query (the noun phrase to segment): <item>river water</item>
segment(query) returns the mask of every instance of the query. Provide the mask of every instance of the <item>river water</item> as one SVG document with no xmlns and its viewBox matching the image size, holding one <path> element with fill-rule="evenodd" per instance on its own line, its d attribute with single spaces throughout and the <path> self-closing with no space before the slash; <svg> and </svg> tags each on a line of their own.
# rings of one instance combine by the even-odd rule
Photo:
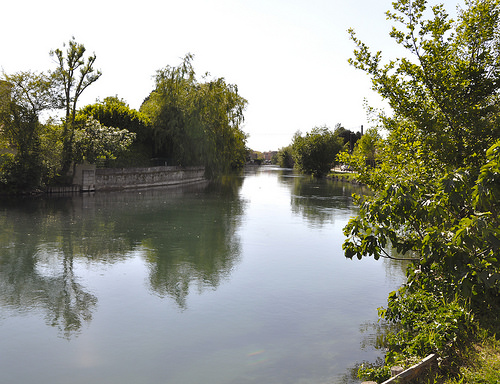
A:
<svg viewBox="0 0 500 384">
<path fill-rule="evenodd" d="M 350 196 L 358 187 L 334 181 L 317 181 L 277 168 L 261 167 L 248 170 L 244 175 L 223 178 L 218 184 L 64 197 L 11 199 L 1 198 L 0 207 L 0 383 L 45 384 L 237 384 L 287 384 L 359 383 L 350 373 L 363 361 L 373 362 L 383 354 L 374 347 L 377 336 L 377 308 L 384 305 L 388 294 L 404 281 L 403 264 L 384 260 L 346 260 L 342 252 L 343 228 L 355 211 Z"/>
</svg>

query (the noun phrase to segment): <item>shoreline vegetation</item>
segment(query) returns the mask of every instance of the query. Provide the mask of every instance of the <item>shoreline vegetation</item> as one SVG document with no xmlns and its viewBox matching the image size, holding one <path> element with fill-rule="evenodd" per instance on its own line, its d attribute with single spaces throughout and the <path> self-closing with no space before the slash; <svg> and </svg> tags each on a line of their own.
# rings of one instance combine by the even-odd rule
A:
<svg viewBox="0 0 500 384">
<path fill-rule="evenodd" d="M 425 383 L 444 384 L 495 384 L 500 383 L 500 341 L 497 336 L 500 335 L 500 324 L 496 323 L 494 320 L 490 321 L 486 314 L 486 318 L 479 319 L 477 326 L 473 333 L 465 336 L 469 338 L 462 342 L 464 350 L 456 352 L 460 355 L 453 373 L 450 375 L 446 370 L 447 361 L 438 355 L 439 366 L 432 369 L 428 376 L 422 377 Z M 371 382 L 375 378 L 379 384 L 389 378 L 390 374 L 389 365 L 385 373 L 381 372 L 373 373 L 378 369 L 368 368 L 362 365 L 359 371 L 360 378 L 370 379 Z M 361 184 L 357 179 L 357 172 L 345 171 L 338 169 L 333 169 L 326 178 L 349 183 Z M 419 376 L 415 380 L 419 381 Z"/>
<path fill-rule="evenodd" d="M 382 343 L 386 351 L 383 363 L 359 367 L 359 377 L 379 383 L 389 379 L 391 366 L 409 367 L 432 353 L 438 356 L 437 376 L 430 383 L 498 383 L 498 343 L 500 313 L 500 0 L 470 0 L 457 10 L 456 18 L 451 19 L 443 4 L 429 6 L 426 0 L 397 0 L 386 14 L 393 27 L 390 33 L 396 44 L 407 51 L 408 57 L 384 60 L 382 52 L 371 50 L 353 30 L 349 31 L 356 48 L 349 63 L 370 77 L 373 87 L 392 108 L 391 115 L 370 109 L 385 136 L 374 140 L 374 159 L 361 152 L 342 152 L 337 160 L 349 165 L 357 174 L 357 179 L 373 192 L 368 196 L 353 196 L 360 210 L 344 229 L 346 237 L 343 248 L 347 258 L 408 258 L 412 261 L 407 271 L 407 282 L 398 290 L 390 293 L 385 307 L 379 309 L 379 317 L 397 328 L 386 335 Z"/>
</svg>

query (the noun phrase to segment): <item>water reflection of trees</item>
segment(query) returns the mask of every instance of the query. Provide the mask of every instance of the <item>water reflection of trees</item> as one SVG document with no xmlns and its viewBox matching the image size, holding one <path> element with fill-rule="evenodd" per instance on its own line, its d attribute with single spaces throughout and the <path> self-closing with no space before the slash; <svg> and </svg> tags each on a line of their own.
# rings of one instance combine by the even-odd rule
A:
<svg viewBox="0 0 500 384">
<path fill-rule="evenodd" d="M 360 324 L 359 331 L 362 336 L 360 347 L 362 351 L 375 350 L 379 352 L 379 356 L 373 361 L 362 361 L 358 362 L 348 370 L 344 377 L 344 382 L 349 383 L 355 383 L 359 382 L 357 374 L 360 367 L 371 368 L 381 367 L 384 363 L 384 357 L 387 346 L 387 338 L 389 333 L 397 333 L 398 329 L 398 325 L 387 322 L 379 318 L 378 322 L 365 322 Z M 409 260 L 398 260 L 382 259 L 377 262 L 383 262 L 387 282 L 397 285 L 404 282 L 407 268 L 411 267 L 413 263 Z M 389 253 L 396 257 L 402 255 L 396 255 L 395 250 L 388 249 Z"/>
<path fill-rule="evenodd" d="M 284 176 L 282 180 L 291 185 L 291 200 L 292 212 L 297 215 L 302 215 L 307 222 L 312 225 L 321 226 L 337 217 L 340 211 L 345 211 L 346 214 L 350 214 L 352 207 L 352 201 L 351 197 L 353 193 L 360 193 L 360 186 L 339 181 L 323 179 L 317 179 L 309 177 L 294 177 L 292 178 Z"/>
<path fill-rule="evenodd" d="M 238 198 L 238 192 L 242 184 L 242 178 L 227 177 L 210 186 L 206 192 L 189 201 L 189 206 L 180 207 L 176 206 L 171 207 L 164 219 L 158 222 L 157 235 L 148 239 L 147 247 L 150 251 L 147 258 L 150 269 L 150 285 L 152 290 L 160 296 L 168 296 L 174 298 L 180 308 L 186 308 L 186 299 L 193 284 L 200 291 L 208 288 L 216 288 L 222 280 L 228 277 L 239 259 L 240 251 L 240 244 L 236 234 L 244 208 L 244 203 Z"/>
<path fill-rule="evenodd" d="M 113 264 L 124 260 L 136 251 L 144 251 L 150 270 L 149 287 L 162 296 L 167 295 L 174 298 L 180 307 L 184 307 L 189 288 L 194 283 L 201 290 L 207 287 L 217 287 L 221 280 L 230 273 L 239 257 L 239 243 L 234 234 L 244 205 L 237 195 L 242 182 L 239 178 L 226 178 L 216 185 L 207 186 L 203 184 L 189 187 L 53 198 L 2 199 L 0 203 L 0 305 L 12 313 L 41 312 L 49 325 L 57 327 L 62 335 L 68 338 L 78 333 L 84 323 L 91 321 L 98 299 L 83 286 L 75 275 L 75 262 Z"/>
<path fill-rule="evenodd" d="M 74 250 L 71 237 L 58 237 L 59 229 L 67 227 L 71 215 L 61 216 L 43 201 L 26 200 L 22 201 L 9 201 L 14 205 L 8 209 L 0 208 L 0 305 L 15 312 L 42 311 L 47 323 L 58 328 L 62 335 L 67 338 L 78 332 L 84 322 L 90 321 L 98 299 L 77 282 L 73 269 Z M 45 211 L 45 215 L 40 215 L 40 210 Z"/>
</svg>

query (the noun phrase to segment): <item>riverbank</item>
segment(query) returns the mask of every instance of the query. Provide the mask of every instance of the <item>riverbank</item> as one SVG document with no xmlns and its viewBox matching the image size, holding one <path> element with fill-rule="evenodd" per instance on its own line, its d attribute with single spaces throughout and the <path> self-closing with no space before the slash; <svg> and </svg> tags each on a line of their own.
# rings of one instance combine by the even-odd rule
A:
<svg viewBox="0 0 500 384">
<path fill-rule="evenodd" d="M 496 384 L 500 383 L 500 341 L 494 336 L 492 337 L 488 337 L 478 342 L 474 343 L 468 355 L 467 360 L 459 369 L 459 377 L 441 381 L 442 384 L 457 384 L 461 383 L 476 384 Z"/>
<path fill-rule="evenodd" d="M 328 174 L 326 178 L 355 184 L 362 184 L 356 179 L 357 174 L 354 172 L 348 172 L 335 169 Z"/>
<path fill-rule="evenodd" d="M 499 324 L 485 324 L 484 316 L 490 318 L 489 314 L 483 315 L 481 320 L 477 316 L 473 316 L 470 323 L 461 323 L 459 319 L 452 316 L 451 321 L 460 323 L 459 329 L 470 327 L 472 331 L 460 336 L 452 326 L 449 330 L 450 334 L 455 334 L 453 344 L 457 346 L 446 353 L 440 353 L 441 364 L 436 373 L 438 375 L 429 383 L 438 384 L 500 384 L 500 341 L 498 337 L 500 330 Z M 439 325 L 432 327 L 427 335 L 422 329 L 418 337 L 428 340 L 435 339 L 439 329 L 448 324 L 442 324 L 443 319 L 439 319 L 443 312 L 441 308 L 435 310 L 426 310 L 427 315 L 423 314 L 434 323 Z M 361 184 L 356 178 L 357 174 L 353 172 L 347 172 L 335 169 L 326 177 L 332 179 L 350 183 Z M 389 377 L 381 375 L 376 382 L 380 383 Z M 413 317 L 418 308 L 410 308 L 408 312 L 413 312 Z M 362 376 L 367 379 L 374 381 L 375 377 Z M 395 353 L 389 349 L 388 354 Z M 408 322 L 408 318 L 403 321 Z"/>
</svg>

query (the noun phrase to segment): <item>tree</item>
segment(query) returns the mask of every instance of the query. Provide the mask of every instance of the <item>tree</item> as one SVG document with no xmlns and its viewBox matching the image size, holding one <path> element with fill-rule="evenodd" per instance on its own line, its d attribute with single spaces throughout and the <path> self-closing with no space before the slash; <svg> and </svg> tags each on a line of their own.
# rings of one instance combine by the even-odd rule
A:
<svg viewBox="0 0 500 384">
<path fill-rule="evenodd" d="M 204 133 L 206 145 L 203 155 L 204 162 L 209 174 L 220 174 L 233 169 L 240 169 L 245 165 L 248 150 L 246 146 L 247 135 L 242 131 L 241 126 L 244 121 L 244 111 L 248 101 L 239 95 L 237 86 L 226 82 L 224 78 L 217 78 L 201 85 L 199 94 L 196 99 L 196 105 L 194 118 L 201 126 Z"/>
<path fill-rule="evenodd" d="M 76 161 L 82 162 L 85 160 L 91 163 L 95 163 L 98 159 L 106 159 L 113 158 L 121 152 L 125 151 L 132 143 L 135 137 L 135 133 L 132 133 L 125 129 L 120 129 L 112 127 L 107 127 L 102 125 L 96 120 L 92 118 L 88 118 L 85 122 L 82 129 L 76 129 L 74 135 L 74 154 L 73 156 Z"/>
<path fill-rule="evenodd" d="M 115 96 L 113 97 L 107 97 L 102 101 L 98 101 L 94 104 L 88 105 L 81 109 L 78 113 L 79 116 L 91 117 L 101 123 L 102 125 L 121 129 L 125 129 L 136 134 L 139 141 L 146 141 L 150 134 L 149 120 L 146 115 L 131 108 L 129 106 L 124 100 Z"/>
<path fill-rule="evenodd" d="M 343 140 L 333 133 L 326 127 L 314 127 L 310 133 L 308 133 L 303 137 L 299 131 L 295 134 L 292 145 L 293 153 L 293 158 L 296 166 L 300 171 L 320 177 L 329 172 L 336 158 L 337 153 L 341 152 L 343 145 Z"/>
<path fill-rule="evenodd" d="M 387 65 L 381 65 L 382 53 L 371 54 L 367 46 L 356 37 L 354 31 L 350 29 L 351 37 L 357 45 L 354 58 L 350 60 L 351 64 L 371 75 L 374 89 L 386 99 L 395 113 L 392 117 L 384 117 L 384 127 L 394 133 L 403 121 L 413 126 L 414 133 L 422 144 L 435 153 L 439 161 L 454 168 L 481 163 L 485 157 L 485 149 L 491 146 L 500 134 L 500 127 L 498 123 L 500 71 L 499 6 L 497 0 L 466 0 L 466 9 L 460 11 L 456 22 L 450 19 L 442 4 L 431 7 L 432 19 L 423 18 L 427 9 L 426 0 L 401 0 L 394 3 L 394 12 L 387 12 L 388 19 L 403 26 L 402 30 L 394 27 L 390 35 L 413 55 L 412 59 L 404 58 L 390 61 Z"/>
<path fill-rule="evenodd" d="M 57 102 L 54 94 L 53 79 L 44 73 L 24 72 L 19 72 L 12 75 L 4 75 L 5 80 L 1 85 L 0 110 L 0 133 L 15 152 L 3 166 L 5 182 L 17 190 L 29 189 L 40 184 L 44 172 L 41 154 L 41 135 L 44 127 L 39 120 L 40 114 L 44 111 L 54 108 Z"/>
<path fill-rule="evenodd" d="M 278 159 L 278 163 L 280 167 L 285 168 L 293 168 L 294 165 L 293 154 L 292 146 L 290 144 L 289 146 L 281 148 L 279 150 L 277 155 Z"/>
<path fill-rule="evenodd" d="M 129 106 L 124 100 L 117 97 L 107 97 L 102 101 L 98 101 L 94 104 L 86 106 L 79 111 L 76 118 L 86 120 L 90 117 L 96 120 L 102 125 L 108 127 L 113 127 L 119 129 L 124 129 L 135 134 L 135 139 L 126 152 L 121 151 L 119 156 L 111 162 L 107 159 L 106 166 L 127 166 L 132 165 L 137 167 L 141 165 L 150 166 L 153 155 L 153 148 L 154 144 L 150 120 L 145 114 L 129 107 Z"/>
<path fill-rule="evenodd" d="M 359 178 L 374 191 L 370 196 L 355 196 L 360 211 L 344 229 L 347 239 L 343 246 L 347 257 L 402 258 L 413 260 L 406 285 L 389 297 L 388 308 L 381 313 L 389 321 L 400 322 L 401 330 L 392 340 L 394 348 L 385 358 L 414 353 L 418 356 L 433 351 L 445 356 L 456 353 L 463 338 L 463 331 L 469 327 L 462 315 L 471 312 L 479 316 L 497 314 L 500 307 L 500 227 L 498 207 L 499 192 L 500 104 L 500 2 L 496 0 L 467 0 L 456 21 L 450 20 L 442 4 L 428 8 L 425 0 L 399 0 L 393 3 L 394 12 L 388 12 L 388 18 L 400 27 L 394 26 L 391 35 L 396 42 L 408 50 L 412 57 L 393 60 L 383 66 L 381 51 L 373 55 L 351 30 L 351 37 L 357 45 L 351 64 L 371 75 L 374 89 L 392 106 L 392 115 L 381 114 L 378 119 L 389 136 L 377 150 L 378 162 L 376 167 L 357 167 Z M 445 312 L 450 315 L 442 326 L 437 317 Z M 429 317 L 437 326 L 428 326 Z"/>
<path fill-rule="evenodd" d="M 168 158 L 173 163 L 185 165 L 205 165 L 208 174 L 220 173 L 232 168 L 242 167 L 245 162 L 247 152 L 246 143 L 246 134 L 240 129 L 244 119 L 243 114 L 247 101 L 239 95 L 237 86 L 226 82 L 222 77 L 199 83 L 191 62 L 194 57 L 188 53 L 178 67 L 168 66 L 158 71 L 156 77 L 156 87 L 143 104 L 140 110 L 150 118 L 157 156 Z"/>
<path fill-rule="evenodd" d="M 63 175 L 67 173 L 73 159 L 73 145 L 76 115 L 76 107 L 79 98 L 86 88 L 99 79 L 101 72 L 93 68 L 96 58 L 95 54 L 85 57 L 86 48 L 83 44 L 77 43 L 73 37 L 69 42 L 65 52 L 59 49 L 51 51 L 50 54 L 57 59 L 58 67 L 54 74 L 58 81 L 62 90 L 61 101 L 65 111 L 65 116 L 63 134 L 63 164 L 62 171 Z M 67 46 L 63 43 L 63 47 Z"/>
<path fill-rule="evenodd" d="M 366 175 L 371 174 L 371 172 L 376 165 L 381 153 L 386 146 L 376 128 L 371 128 L 357 141 L 352 151 L 350 151 L 344 145 L 344 150 L 337 155 L 337 161 L 349 166 L 352 169 L 356 169 L 358 173 L 358 180 L 364 183 L 368 182 L 365 179 Z"/>
<path fill-rule="evenodd" d="M 394 5 L 396 13 L 388 13 L 390 19 L 404 24 L 406 32 L 394 28 L 390 35 L 416 56 L 416 60 L 403 59 L 392 61 L 384 67 L 380 66 L 381 53 L 370 54 L 367 47 L 351 33 L 358 46 L 351 64 L 371 74 L 374 87 L 392 106 L 394 113 L 391 117 L 381 115 L 381 122 L 390 134 L 380 155 L 382 163 L 378 169 L 360 169 L 362 178 L 376 193 L 373 197 L 360 199 L 360 215 L 345 229 L 350 239 L 345 245 L 348 256 L 383 255 L 385 246 L 390 243 L 403 253 L 416 252 L 421 262 L 428 260 L 439 261 L 433 257 L 439 253 L 433 248 L 432 254 L 421 244 L 429 239 L 427 231 L 433 230 L 437 213 L 429 211 L 438 198 L 444 205 L 445 199 L 458 199 L 458 193 L 470 191 L 477 179 L 480 169 L 487 161 L 487 151 L 500 137 L 498 125 L 500 118 L 498 95 L 500 88 L 500 35 L 498 29 L 500 2 L 491 0 L 467 1 L 468 8 L 461 11 L 456 22 L 450 21 L 442 5 L 433 7 L 433 20 L 424 20 L 425 1 L 398 0 Z M 470 196 L 463 195 L 459 198 L 462 208 L 456 208 L 459 220 L 470 214 Z M 468 181 L 468 187 L 451 181 L 454 177 Z M 444 215 L 446 209 L 442 207 L 437 210 Z M 445 242 L 445 231 L 440 234 Z M 460 104 L 460 109 L 455 108 L 454 103 Z M 465 188 L 462 192 L 456 188 Z"/>
<path fill-rule="evenodd" d="M 343 246 L 347 257 L 407 257 L 415 263 L 408 273 L 408 284 L 390 298 L 386 319 L 400 320 L 402 306 L 422 291 L 447 304 L 459 299 L 477 314 L 500 307 L 500 260 L 498 254 L 500 243 L 500 223 L 498 219 L 498 173 L 500 138 L 499 126 L 500 116 L 498 97 L 500 86 L 499 58 L 500 38 L 499 32 L 500 2 L 491 0 L 466 1 L 467 8 L 460 11 L 457 21 L 450 21 L 442 5 L 432 7 L 432 19 L 424 19 L 426 5 L 424 1 L 400 0 L 394 3 L 395 13 L 389 13 L 390 19 L 402 23 L 405 30 L 393 29 L 391 35 L 414 55 L 414 59 L 399 59 L 380 67 L 381 52 L 374 55 L 352 34 L 358 46 L 352 63 L 372 76 L 374 87 L 391 104 L 393 116 L 380 115 L 380 121 L 390 134 L 378 151 L 380 164 L 376 167 L 358 167 L 359 178 L 373 189 L 374 194 L 355 198 L 360 208 L 357 217 L 352 219 L 344 230 L 347 239 Z"/>
<path fill-rule="evenodd" d="M 353 153 L 354 156 L 357 156 L 368 165 L 374 167 L 376 163 L 377 151 L 379 146 L 382 139 L 376 128 L 372 128 L 367 131 L 356 143 Z"/>
<path fill-rule="evenodd" d="M 182 64 L 177 67 L 168 66 L 156 72 L 156 86 L 142 105 L 140 110 L 151 119 L 152 129 L 156 155 L 160 157 L 164 157 L 177 163 L 189 164 L 200 157 L 201 150 L 195 146 L 202 143 L 199 139 L 201 134 L 199 125 L 189 124 L 192 114 L 193 103 L 192 99 L 197 87 L 194 70 L 191 61 L 194 57 L 188 54 L 183 60 Z"/>
</svg>

